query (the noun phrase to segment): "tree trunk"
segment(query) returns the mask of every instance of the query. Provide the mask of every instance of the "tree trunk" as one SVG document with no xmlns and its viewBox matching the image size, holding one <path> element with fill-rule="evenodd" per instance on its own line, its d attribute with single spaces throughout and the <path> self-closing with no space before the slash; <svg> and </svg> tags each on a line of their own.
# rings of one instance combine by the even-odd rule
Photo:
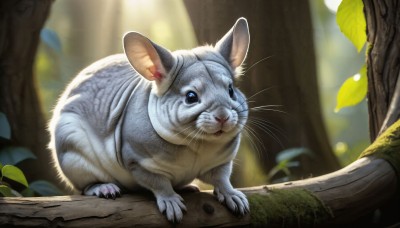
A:
<svg viewBox="0 0 400 228">
<path fill-rule="evenodd" d="M 269 169 L 274 165 L 274 159 L 276 154 L 284 149 L 294 147 L 305 147 L 314 152 L 314 157 L 303 157 L 300 173 L 300 178 L 329 172 L 339 169 L 339 163 L 332 151 L 322 119 L 318 89 L 313 42 L 313 33 L 308 0 L 293 0 L 287 1 L 271 0 L 267 1 L 263 0 L 246 1 L 240 0 L 205 0 L 201 1 L 193 0 L 184 1 L 200 44 L 209 43 L 215 43 L 233 24 L 237 18 L 242 16 L 248 19 L 251 38 L 249 51 L 246 62 L 248 67 L 260 60 L 267 57 L 266 61 L 259 63 L 248 71 L 239 85 L 245 93 L 256 106 L 267 105 L 283 105 L 283 109 L 288 115 L 276 112 L 250 113 L 249 126 L 253 128 L 264 147 L 259 146 L 258 151 L 261 155 L 259 160 L 264 168 Z M 281 134 L 276 128 L 282 129 L 285 133 Z M 258 139 L 253 138 L 254 143 L 258 143 Z M 266 132 L 263 126 L 269 125 Z M 257 92 L 261 93 L 252 97 Z"/>
<path fill-rule="evenodd" d="M 5 1 L 0 1 L 0 103 L 0 111 L 5 113 L 11 126 L 12 134 L 11 143 L 1 142 L 0 148 L 11 145 L 27 147 L 38 157 L 37 161 L 29 161 L 23 169 L 30 171 L 25 173 L 28 179 L 34 179 L 54 176 L 50 165 L 46 165 L 46 169 L 43 169 L 43 164 L 50 164 L 50 161 L 47 150 L 48 135 L 38 99 L 33 72 L 33 66 L 36 53 L 38 46 L 40 32 L 49 14 L 51 4 L 53 0 L 39 0 L 35 1 L 27 0 L 9 0 Z"/>
<path fill-rule="evenodd" d="M 369 47 L 367 55 L 368 83 L 368 101 L 370 129 L 370 137 L 372 141 L 389 126 L 395 122 L 400 116 L 400 83 L 398 79 L 400 75 L 400 32 L 400 5 L 398 0 L 384 0 L 380 1 L 370 0 L 363 0 L 364 4 L 364 10 L 367 23 L 367 38 Z"/>
<path fill-rule="evenodd" d="M 368 48 L 367 50 L 368 100 L 370 135 L 371 142 L 375 140 L 377 136 L 383 132 L 396 121 L 400 118 L 400 57 L 400 5 L 398 0 L 384 0 L 380 1 L 368 0 L 363 0 L 364 4 L 364 9 L 367 25 L 367 34 Z M 388 220 L 400 222 L 399 216 L 400 210 L 398 200 L 394 200 L 392 204 L 383 209 L 381 213 Z"/>
</svg>

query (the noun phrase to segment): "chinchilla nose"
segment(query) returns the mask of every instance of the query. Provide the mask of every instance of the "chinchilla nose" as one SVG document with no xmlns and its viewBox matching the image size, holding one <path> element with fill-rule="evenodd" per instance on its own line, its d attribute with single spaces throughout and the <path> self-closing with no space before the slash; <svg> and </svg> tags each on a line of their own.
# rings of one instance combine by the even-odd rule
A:
<svg viewBox="0 0 400 228">
<path fill-rule="evenodd" d="M 229 111 L 224 108 L 219 108 L 219 110 L 218 108 L 214 114 L 214 117 L 216 121 L 222 125 L 226 122 L 227 122 L 230 117 Z"/>
<path fill-rule="evenodd" d="M 229 118 L 229 116 L 223 117 L 218 116 L 214 116 L 215 120 L 223 125 Z"/>
</svg>

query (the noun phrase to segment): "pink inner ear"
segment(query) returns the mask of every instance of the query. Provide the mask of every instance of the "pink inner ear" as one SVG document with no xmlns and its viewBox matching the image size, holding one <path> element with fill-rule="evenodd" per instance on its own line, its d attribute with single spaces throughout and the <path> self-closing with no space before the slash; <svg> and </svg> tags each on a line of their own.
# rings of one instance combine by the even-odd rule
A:
<svg viewBox="0 0 400 228">
<path fill-rule="evenodd" d="M 162 75 L 159 71 L 155 71 L 153 74 L 153 76 L 156 80 L 161 81 L 162 77 Z"/>
</svg>

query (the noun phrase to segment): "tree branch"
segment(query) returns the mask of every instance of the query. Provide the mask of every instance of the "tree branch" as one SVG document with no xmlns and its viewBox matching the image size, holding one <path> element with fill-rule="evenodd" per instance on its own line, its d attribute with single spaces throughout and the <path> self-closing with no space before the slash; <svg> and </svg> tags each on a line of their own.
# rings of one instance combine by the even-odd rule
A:
<svg viewBox="0 0 400 228">
<path fill-rule="evenodd" d="M 362 153 L 361 158 L 341 170 L 322 176 L 308 179 L 266 186 L 247 188 L 242 190 L 248 197 L 250 203 L 251 213 L 242 218 L 235 217 L 208 192 L 191 193 L 183 194 L 188 210 L 183 220 L 179 225 L 184 227 L 203 226 L 235 226 L 244 225 L 277 226 L 307 226 L 341 224 L 353 222 L 396 198 L 399 184 L 397 177 L 400 172 L 400 120 L 389 128 L 369 147 Z M 94 197 L 82 196 L 67 196 L 32 198 L 23 198 L 13 197 L 0 199 L 0 225 L 33 226 L 73 226 L 80 227 L 88 225 L 99 227 L 120 226 L 165 226 L 172 225 L 159 213 L 152 195 L 147 193 L 142 195 L 126 195 L 113 201 Z"/>
<path fill-rule="evenodd" d="M 252 213 L 242 218 L 235 217 L 208 192 L 190 193 L 183 194 L 188 210 L 181 224 L 182 227 L 206 226 L 225 226 L 254 225 L 283 226 L 340 224 L 354 221 L 369 212 L 374 210 L 395 196 L 397 183 L 395 172 L 385 160 L 368 157 L 360 159 L 343 169 L 327 175 L 309 179 L 273 185 L 248 188 L 242 190 L 249 198 Z M 0 225 L 31 226 L 63 226 L 82 227 L 87 225 L 96 227 L 123 226 L 167 226 L 172 225 L 159 213 L 152 195 L 147 194 L 141 195 L 125 195 L 121 198 L 110 200 L 85 196 L 66 196 L 31 198 L 23 198 L 13 197 L 0 199 Z"/>
<path fill-rule="evenodd" d="M 183 194 L 188 211 L 179 225 L 184 227 L 203 226 L 237 226 L 242 225 L 279 226 L 307 226 L 341 224 L 353 222 L 396 198 L 399 184 L 397 176 L 400 172 L 400 120 L 389 128 L 369 147 L 362 153 L 361 158 L 341 170 L 322 176 L 308 179 L 266 186 L 247 188 L 242 190 L 248 197 L 250 203 L 251 213 L 242 218 L 235 217 L 208 192 L 190 193 Z M 67 196 L 32 198 L 24 198 L 12 197 L 0 199 L 0 225 L 33 226 L 71 226 L 80 227 L 89 225 L 98 227 L 121 226 L 165 226 L 172 225 L 159 213 L 152 195 L 147 193 L 142 195 L 126 195 L 113 201 L 94 197 L 82 196 Z"/>
</svg>

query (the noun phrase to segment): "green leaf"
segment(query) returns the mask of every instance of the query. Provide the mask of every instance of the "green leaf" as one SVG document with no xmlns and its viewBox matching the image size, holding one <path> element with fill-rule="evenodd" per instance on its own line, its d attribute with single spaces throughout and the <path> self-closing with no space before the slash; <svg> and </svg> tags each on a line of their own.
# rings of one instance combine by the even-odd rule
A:
<svg viewBox="0 0 400 228">
<path fill-rule="evenodd" d="M 51 183 L 47 181 L 42 180 L 38 180 L 33 182 L 30 184 L 30 189 L 42 196 L 52 196 L 63 195 L 63 193 L 61 190 Z"/>
<path fill-rule="evenodd" d="M 356 47 L 358 52 L 360 52 L 365 43 L 367 39 L 366 32 L 366 23 L 365 16 L 363 10 L 364 6 L 362 0 L 343 0 L 339 6 L 337 12 L 336 21 L 340 28 L 342 32 Z"/>
<path fill-rule="evenodd" d="M 11 189 L 11 192 L 14 196 L 18 197 L 22 197 L 24 196 L 17 191 L 13 189 Z"/>
<path fill-rule="evenodd" d="M 10 197 L 14 196 L 11 191 L 11 188 L 7 187 L 9 186 L 4 185 L 0 185 L 0 194 L 5 197 Z"/>
<path fill-rule="evenodd" d="M 29 188 L 24 189 L 22 192 L 21 190 L 21 195 L 24 197 L 33 197 L 35 196 L 34 191 Z"/>
<path fill-rule="evenodd" d="M 337 112 L 341 109 L 345 107 L 353 106 L 359 103 L 363 100 L 365 99 L 367 92 L 367 74 L 366 65 L 365 65 L 360 69 L 359 73 L 347 79 L 342 85 L 337 95 L 337 104 L 335 110 L 335 112 Z"/>
<path fill-rule="evenodd" d="M 310 155 L 312 154 L 310 150 L 306 148 L 301 147 L 299 148 L 292 148 L 284 150 L 278 153 L 278 154 L 276 157 L 276 159 L 277 163 L 281 163 L 284 161 L 289 161 L 293 159 L 298 156 L 306 154 Z M 287 164 L 286 162 L 285 164 Z"/>
<path fill-rule="evenodd" d="M 7 139 L 11 139 L 11 129 L 9 123 L 5 114 L 1 112 L 0 113 L 0 137 Z"/>
<path fill-rule="evenodd" d="M 291 161 L 287 163 L 286 166 L 288 168 L 293 168 L 300 167 L 300 162 L 298 161 Z"/>
<path fill-rule="evenodd" d="M 11 165 L 5 165 L 2 169 L 2 173 L 3 177 L 7 177 L 7 178 L 17 182 L 24 185 L 24 186 L 28 187 L 28 183 L 23 173 L 18 167 Z"/>
<path fill-rule="evenodd" d="M 40 37 L 43 42 L 48 46 L 54 50 L 59 53 L 61 52 L 61 42 L 56 32 L 48 28 L 43 28 L 40 33 Z"/>
<path fill-rule="evenodd" d="M 289 176 L 291 173 L 288 167 L 287 166 L 288 160 L 284 160 L 280 162 L 269 171 L 268 175 L 268 179 L 272 179 L 274 176 L 280 172 L 282 172 L 287 176 Z"/>
<path fill-rule="evenodd" d="M 0 151 L 0 162 L 3 164 L 15 165 L 22 161 L 26 160 L 27 159 L 36 159 L 36 157 L 29 149 L 22 147 L 6 147 Z"/>
</svg>

